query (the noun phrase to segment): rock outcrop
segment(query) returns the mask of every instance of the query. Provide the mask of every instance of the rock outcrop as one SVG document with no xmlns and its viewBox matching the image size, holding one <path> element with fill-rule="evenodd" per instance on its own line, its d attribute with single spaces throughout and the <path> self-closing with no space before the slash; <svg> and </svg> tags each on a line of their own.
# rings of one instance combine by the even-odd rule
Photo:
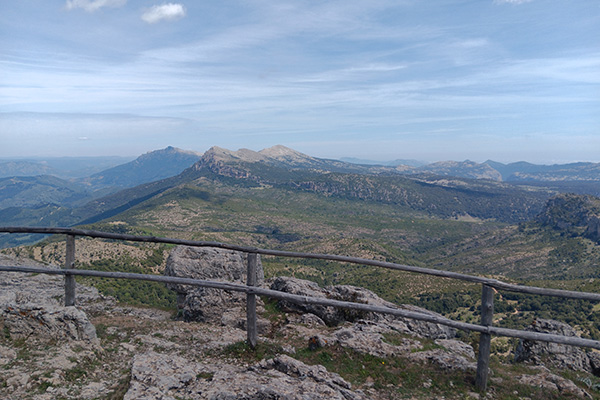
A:
<svg viewBox="0 0 600 400">
<path fill-rule="evenodd" d="M 428 362 L 447 370 L 476 371 L 473 348 L 468 344 L 452 339 L 455 335 L 455 330 L 441 325 L 389 315 L 351 310 L 339 309 L 333 307 L 294 303 L 287 301 L 279 301 L 280 307 L 289 312 L 302 313 L 297 322 L 308 326 L 304 329 L 292 324 L 291 329 L 295 329 L 302 335 L 309 338 L 308 346 L 320 347 L 338 344 L 358 352 L 380 357 L 392 357 L 400 355 L 417 362 Z M 346 285 L 321 288 L 315 283 L 295 278 L 279 277 L 272 280 L 271 289 L 301 295 L 335 299 L 392 308 L 400 308 L 419 313 L 435 314 L 421 308 L 407 305 L 399 306 L 382 299 L 368 289 Z M 332 326 L 343 325 L 331 334 L 320 334 L 315 327 L 326 324 Z M 435 340 L 433 349 L 424 349 L 422 343 L 415 338 L 429 338 Z M 387 339 L 391 334 L 393 341 Z"/>
<path fill-rule="evenodd" d="M 0 278 L 0 328 L 4 334 L 13 338 L 34 339 L 41 341 L 61 340 L 92 341 L 97 338 L 95 329 L 84 312 L 76 307 L 62 307 L 64 296 L 64 286 L 62 277 L 42 274 L 31 276 L 19 273 L 1 273 Z M 78 299 L 82 302 L 88 302 L 101 297 L 96 289 L 78 286 Z M 1 264 L 18 265 L 19 260 L 2 255 Z M 57 267 L 38 265 L 49 269 Z"/>
<path fill-rule="evenodd" d="M 538 365 L 543 365 L 552 366 L 561 369 L 568 369 L 588 372 L 593 373 L 592 364 L 588 355 L 582 348 L 560 344 L 526 340 L 520 340 L 515 352 L 515 361 L 520 362 L 526 362 Z M 536 319 L 528 328 L 530 331 L 555 334 L 572 337 L 578 336 L 576 331 L 570 326 L 562 322 L 553 320 L 543 319 Z"/>
<path fill-rule="evenodd" d="M 558 392 L 562 395 L 569 396 L 576 396 L 580 398 L 592 398 L 590 394 L 575 385 L 572 381 L 552 373 L 547 368 L 539 366 L 540 367 L 535 367 L 539 372 L 534 375 L 523 374 L 516 379 L 519 383 L 548 390 L 552 390 Z"/>
<path fill-rule="evenodd" d="M 344 322 L 352 322 L 360 320 L 366 320 L 385 323 L 394 325 L 394 329 L 400 332 L 435 339 L 446 339 L 454 337 L 456 333 L 454 329 L 442 325 L 376 313 L 343 309 L 327 306 L 294 303 L 287 301 L 280 301 L 279 305 L 284 311 L 315 314 L 329 326 L 336 326 Z M 271 284 L 271 289 L 298 295 L 318 297 L 391 308 L 402 309 L 423 314 L 438 315 L 430 311 L 415 306 L 407 305 L 399 306 L 384 300 L 368 289 L 346 285 L 333 286 L 321 289 L 316 283 L 300 279 L 288 277 L 277 277 Z"/>
<path fill-rule="evenodd" d="M 247 277 L 247 254 L 234 251 L 216 248 L 201 248 L 182 246 L 178 246 L 169 255 L 164 275 L 171 276 L 245 284 Z M 232 307 L 243 306 L 246 297 L 241 293 L 201 287 L 193 287 L 188 285 L 168 284 L 167 286 L 178 293 L 178 308 L 183 319 L 187 321 L 201 321 L 220 322 L 224 313 Z M 264 274 L 260 261 L 257 270 L 257 284 L 261 285 L 264 280 Z"/>
<path fill-rule="evenodd" d="M 56 340 L 72 340 L 79 341 L 84 340 L 91 341 L 96 339 L 96 331 L 94 326 L 90 322 L 86 314 L 82 311 L 74 307 L 67 307 L 45 306 L 30 304 L 17 304 L 13 305 L 5 305 L 2 310 L 0 317 L 0 328 L 8 335 L 13 338 L 19 338 L 26 339 L 31 337 L 35 337 L 39 340 L 47 341 Z"/>
<path fill-rule="evenodd" d="M 367 398 L 362 393 L 352 390 L 351 385 L 336 374 L 330 373 L 321 365 L 309 366 L 284 354 L 268 360 L 264 360 L 247 368 L 234 366 L 230 364 L 209 364 L 194 362 L 177 355 L 166 356 L 155 352 L 134 355 L 130 387 L 123 400 L 152 399 L 156 398 L 165 399 L 185 398 L 190 399 L 230 400 L 261 400 L 280 399 L 293 400 L 316 399 L 351 400 L 362 400 Z"/>
</svg>

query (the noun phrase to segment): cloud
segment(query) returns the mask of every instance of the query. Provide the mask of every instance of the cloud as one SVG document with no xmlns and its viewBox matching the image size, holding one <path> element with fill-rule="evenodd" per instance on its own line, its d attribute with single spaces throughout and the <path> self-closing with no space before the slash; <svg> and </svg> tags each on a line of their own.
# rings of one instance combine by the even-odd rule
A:
<svg viewBox="0 0 600 400">
<path fill-rule="evenodd" d="M 166 3 L 168 4 L 156 5 L 147 10 L 141 17 L 145 22 L 152 24 L 158 22 L 162 20 L 175 20 L 183 17 L 187 14 L 184 6 L 180 4 L 170 3 Z"/>
<path fill-rule="evenodd" d="M 67 0 L 66 5 L 66 9 L 70 10 L 78 8 L 81 8 L 88 12 L 93 12 L 98 10 L 103 7 L 120 7 L 124 5 L 128 0 Z"/>
<path fill-rule="evenodd" d="M 534 0 L 494 0 L 495 3 L 500 4 L 504 3 L 515 4 L 520 4 L 527 3 L 532 1 Z"/>
</svg>

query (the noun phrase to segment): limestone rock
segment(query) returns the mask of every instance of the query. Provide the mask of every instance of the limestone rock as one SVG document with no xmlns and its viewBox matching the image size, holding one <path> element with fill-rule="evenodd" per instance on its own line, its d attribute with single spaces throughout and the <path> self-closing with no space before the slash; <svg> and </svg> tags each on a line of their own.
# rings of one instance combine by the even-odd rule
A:
<svg viewBox="0 0 600 400">
<path fill-rule="evenodd" d="M 37 275 L 18 273 L 1 273 L 0 278 L 0 328 L 12 338 L 35 338 L 42 341 L 59 340 L 83 340 L 88 341 L 96 339 L 96 333 L 95 329 L 84 312 L 76 307 L 62 307 L 64 295 L 64 279 L 58 276 L 41 274 Z M 84 287 L 77 285 L 77 302 L 97 301 L 100 297 L 96 289 Z M 25 263 L 19 259 L 3 255 L 0 259 L 0 264 L 7 265 L 32 265 L 50 268 L 57 268 L 52 266 L 44 266 L 32 261 Z"/>
<path fill-rule="evenodd" d="M 204 248 L 178 246 L 169 255 L 164 275 L 178 277 L 245 284 L 247 279 L 247 254 L 229 250 L 208 247 Z M 237 305 L 244 305 L 245 295 L 241 293 L 208 288 L 194 287 L 188 285 L 168 284 L 167 286 L 178 293 L 178 307 L 184 320 L 189 321 L 204 321 L 219 322 L 223 311 Z M 261 285 L 264 280 L 264 273 L 260 261 L 257 271 L 257 284 Z"/>
<path fill-rule="evenodd" d="M 515 353 L 515 361 L 520 362 L 528 362 L 539 365 L 547 364 L 558 368 L 592 372 L 590 361 L 585 351 L 578 347 L 560 344 L 526 340 L 520 340 Z M 578 336 L 575 330 L 571 326 L 559 321 L 543 319 L 537 319 L 528 328 L 530 331 L 554 334 L 573 337 Z"/>
<path fill-rule="evenodd" d="M 304 314 L 309 313 L 317 316 L 329 326 L 335 326 L 344 321 L 343 313 L 334 307 L 309 304 L 300 304 L 282 300 L 278 300 L 279 308 L 287 312 L 298 312 Z M 311 281 L 288 277 L 278 277 L 270 284 L 270 289 L 297 295 L 307 296 L 321 298 L 327 298 L 327 292 L 317 284 Z"/>
<path fill-rule="evenodd" d="M 600 376 L 600 352 L 598 351 L 592 350 L 587 353 L 588 358 L 590 362 L 590 365 L 591 371 L 594 375 L 599 376 Z"/>
<path fill-rule="evenodd" d="M 408 338 L 403 338 L 397 341 L 393 344 L 387 343 L 384 339 L 384 333 L 393 331 L 378 324 L 370 324 L 366 321 L 360 321 L 350 326 L 341 328 L 334 332 L 331 342 L 335 342 L 345 347 L 351 348 L 358 352 L 368 354 L 379 357 L 391 357 L 409 352 L 421 348 L 420 342 L 414 339 Z"/>
<path fill-rule="evenodd" d="M 5 332 L 12 338 L 26 338 L 35 337 L 42 341 L 55 340 L 86 340 L 88 341 L 96 339 L 96 331 L 84 312 L 74 307 L 47 306 L 47 307 L 31 304 L 20 305 L 16 304 L 12 305 L 6 305 L 0 312 L 0 325 Z"/>
<path fill-rule="evenodd" d="M 351 385 L 336 374 L 330 373 L 322 366 L 309 366 L 286 355 L 282 355 L 270 360 L 264 360 L 249 368 L 236 367 L 230 364 L 221 364 L 217 362 L 203 363 L 194 362 L 173 354 L 168 355 L 150 352 L 134 356 L 130 387 L 124 397 L 125 400 L 157 398 L 168 400 L 177 398 L 221 400 L 262 400 L 277 399 L 296 400 L 313 399 L 362 400 L 366 398 L 363 394 L 352 390 Z"/>
<path fill-rule="evenodd" d="M 471 359 L 475 359 L 475 354 L 474 350 L 472 346 L 468 344 L 458 340 L 446 339 L 439 339 L 434 341 L 435 344 L 441 346 L 452 353 L 459 354 Z"/>
<path fill-rule="evenodd" d="M 429 362 L 436 365 L 442 369 L 447 370 L 476 371 L 477 367 L 476 362 L 461 354 L 450 351 L 447 349 L 435 349 L 411 353 L 407 355 L 409 359 L 422 362 Z"/>
<path fill-rule="evenodd" d="M 224 249 L 208 247 L 200 247 L 178 246 L 169 254 L 166 267 L 165 275 L 195 279 L 215 280 L 245 284 L 247 275 L 247 254 L 240 252 Z M 169 287 L 179 293 L 187 293 L 190 289 L 186 285 L 168 284 Z M 260 287 L 264 280 L 264 275 L 262 267 L 262 263 L 259 262 L 257 273 L 257 283 Z"/>
<path fill-rule="evenodd" d="M 402 355 L 414 361 L 432 363 L 443 369 L 476 371 L 475 355 L 472 347 L 466 343 L 450 339 L 441 339 L 435 340 L 435 344 L 440 347 L 429 350 L 423 350 L 423 346 L 420 341 L 411 337 L 405 337 L 398 330 L 394 329 L 394 324 L 388 324 L 381 322 L 374 322 L 363 320 L 351 325 L 347 325 L 335 331 L 332 336 L 324 338 L 327 343 L 337 343 L 345 347 L 349 347 L 356 351 L 380 357 L 391 357 Z M 393 341 L 386 340 L 386 335 L 392 335 Z"/>
<path fill-rule="evenodd" d="M 13 349 L 0 345 L 0 366 L 7 364 L 13 360 L 17 358 L 17 354 Z"/>
<path fill-rule="evenodd" d="M 2 272 L 0 275 L 0 307 L 9 304 L 36 304 L 42 306 L 60 306 L 64 305 L 64 278 L 61 276 L 40 274 L 36 275 L 12 272 Z M 100 303 L 112 300 L 105 297 L 99 294 L 97 289 L 76 284 L 76 299 L 77 305 L 86 308 L 91 308 Z M 39 267 L 57 270 L 58 266 L 40 264 L 32 260 L 22 259 L 9 256 L 4 254 L 0 254 L 0 265 L 18 266 L 22 265 Z"/>
<path fill-rule="evenodd" d="M 535 375 L 522 375 L 516 379 L 520 383 L 536 387 L 543 388 L 550 390 L 554 390 L 566 395 L 574 395 L 581 398 L 592 398 L 588 393 L 581 389 L 570 380 L 564 378 L 554 374 L 542 367 L 539 367 L 540 373 Z"/>
<path fill-rule="evenodd" d="M 308 304 L 299 304 L 280 300 L 279 305 L 284 311 L 314 314 L 320 318 L 329 326 L 336 326 L 347 321 L 352 322 L 360 320 L 366 320 L 395 325 L 394 329 L 404 333 L 436 339 L 444 339 L 453 338 L 456 333 L 454 329 L 441 325 L 394 316 L 362 311 L 342 309 L 333 307 Z M 404 309 L 409 311 L 432 315 L 439 315 L 430 311 L 411 305 L 398 306 L 382 299 L 371 291 L 363 288 L 346 285 L 342 285 L 320 288 L 316 283 L 300 279 L 288 277 L 278 277 L 271 282 L 271 289 L 298 295 L 317 297 L 367 304 L 375 306 Z"/>
</svg>

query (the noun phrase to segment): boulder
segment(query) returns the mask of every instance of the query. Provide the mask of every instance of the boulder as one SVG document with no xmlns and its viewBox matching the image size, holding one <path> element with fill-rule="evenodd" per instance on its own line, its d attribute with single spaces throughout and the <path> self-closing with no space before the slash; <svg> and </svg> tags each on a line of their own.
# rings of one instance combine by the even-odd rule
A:
<svg viewBox="0 0 600 400">
<path fill-rule="evenodd" d="M 200 248 L 196 247 L 178 246 L 169 254 L 164 275 L 186 278 L 245 284 L 247 279 L 247 254 L 230 250 L 207 247 Z M 220 322 L 223 312 L 234 306 L 244 305 L 245 297 L 243 293 L 207 288 L 176 284 L 167 284 L 168 287 L 178 293 L 178 308 L 183 319 L 187 321 L 203 321 Z M 262 265 L 259 260 L 257 271 L 257 284 L 261 285 L 265 279 Z"/>
<path fill-rule="evenodd" d="M 585 351 L 578 347 L 554 343 L 526 340 L 520 340 L 515 352 L 515 361 L 520 362 L 527 362 L 538 365 L 547 365 L 562 369 L 570 369 L 588 372 L 592 372 L 592 368 L 588 356 Z M 562 322 L 548 319 L 536 319 L 526 330 L 537 332 L 554 334 L 573 337 L 578 336 L 575 330 L 570 326 Z"/>
</svg>

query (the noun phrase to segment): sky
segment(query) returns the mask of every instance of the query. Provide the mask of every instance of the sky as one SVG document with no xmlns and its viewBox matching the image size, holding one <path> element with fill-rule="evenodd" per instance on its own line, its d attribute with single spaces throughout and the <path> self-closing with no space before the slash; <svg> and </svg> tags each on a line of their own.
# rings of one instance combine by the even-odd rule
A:
<svg viewBox="0 0 600 400">
<path fill-rule="evenodd" d="M 382 161 L 398 159 L 514 162 L 521 160 L 544 164 L 584 161 L 600 162 L 600 3 L 596 0 L 276 0 L 179 1 L 127 0 L 0 0 L 0 157 L 136 155 L 170 146 L 202 152 L 215 145 L 233 150 L 244 148 L 255 150 L 281 144 L 313 156 L 329 158 L 352 157 Z"/>
</svg>

